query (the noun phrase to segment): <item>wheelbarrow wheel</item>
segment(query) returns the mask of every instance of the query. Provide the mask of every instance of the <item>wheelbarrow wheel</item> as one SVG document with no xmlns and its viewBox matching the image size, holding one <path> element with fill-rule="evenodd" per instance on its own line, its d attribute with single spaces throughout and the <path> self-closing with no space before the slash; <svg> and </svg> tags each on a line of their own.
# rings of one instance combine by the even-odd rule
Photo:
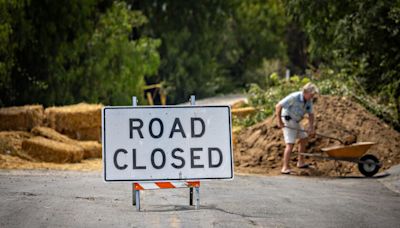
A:
<svg viewBox="0 0 400 228">
<path fill-rule="evenodd" d="M 365 176 L 367 177 L 371 177 L 376 174 L 379 170 L 380 169 L 379 160 L 373 155 L 367 154 L 369 155 L 365 155 L 359 159 L 358 168 L 361 173 Z"/>
</svg>

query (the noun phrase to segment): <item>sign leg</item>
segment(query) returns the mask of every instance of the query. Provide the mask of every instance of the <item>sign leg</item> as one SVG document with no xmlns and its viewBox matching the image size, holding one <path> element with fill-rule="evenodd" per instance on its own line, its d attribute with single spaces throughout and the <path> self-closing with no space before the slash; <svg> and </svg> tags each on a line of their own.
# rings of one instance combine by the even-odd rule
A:
<svg viewBox="0 0 400 228">
<path fill-rule="evenodd" d="M 191 186 L 189 189 L 189 205 L 192 206 L 193 206 L 193 189 Z"/>
<path fill-rule="evenodd" d="M 199 187 L 195 187 L 196 197 L 196 203 L 195 208 L 196 210 L 199 209 L 200 203 L 200 194 Z"/>
<path fill-rule="evenodd" d="M 136 194 L 135 185 L 136 184 L 132 183 L 132 205 L 135 206 L 136 204 Z"/>
<path fill-rule="evenodd" d="M 135 190 L 136 194 L 135 193 L 136 197 L 136 210 L 139 211 L 140 211 L 140 191 L 139 190 Z"/>
</svg>

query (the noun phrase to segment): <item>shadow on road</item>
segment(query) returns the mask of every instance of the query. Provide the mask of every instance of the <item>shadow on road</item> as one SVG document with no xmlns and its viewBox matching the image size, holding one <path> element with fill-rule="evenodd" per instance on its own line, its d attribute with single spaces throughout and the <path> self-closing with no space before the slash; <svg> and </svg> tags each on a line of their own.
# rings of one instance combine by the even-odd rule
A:
<svg viewBox="0 0 400 228">
<path fill-rule="evenodd" d="M 194 211 L 196 210 L 194 206 L 184 205 L 172 205 L 174 206 L 168 205 L 152 205 L 153 208 L 149 208 L 143 209 L 140 210 L 143 212 L 168 212 L 185 211 Z M 156 208 L 153 207 L 158 207 Z M 203 208 L 202 206 L 201 208 Z"/>
<path fill-rule="evenodd" d="M 339 176 L 335 178 L 342 179 L 379 179 L 387 177 L 391 175 L 390 173 L 386 172 L 382 173 L 381 173 L 371 177 L 359 176 Z"/>
</svg>

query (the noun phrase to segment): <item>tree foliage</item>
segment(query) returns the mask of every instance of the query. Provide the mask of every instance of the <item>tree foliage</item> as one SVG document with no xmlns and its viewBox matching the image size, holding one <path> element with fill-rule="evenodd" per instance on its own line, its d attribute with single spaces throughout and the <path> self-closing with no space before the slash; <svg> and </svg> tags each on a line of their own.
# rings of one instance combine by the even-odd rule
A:
<svg viewBox="0 0 400 228">
<path fill-rule="evenodd" d="M 189 1 L 151 0 L 147 1 L 130 1 L 135 8 L 142 11 L 149 19 L 149 23 L 141 29 L 140 33 L 163 40 L 160 49 L 161 63 L 157 77 L 149 78 L 150 83 L 164 81 L 169 92 L 170 103 L 184 102 L 190 94 L 195 94 L 199 97 L 211 96 L 217 93 L 232 91 L 236 88 L 242 88 L 248 83 L 257 79 L 254 72 L 262 63 L 264 59 L 276 58 L 284 56 L 284 44 L 280 38 L 284 31 L 284 12 L 280 1 L 241 1 L 237 0 L 229 1 L 219 0 Z"/>
<path fill-rule="evenodd" d="M 258 69 L 263 66 L 263 60 L 269 60 L 280 59 L 284 65 L 287 61 L 286 54 L 285 31 L 288 21 L 285 15 L 284 7 L 281 1 L 270 0 L 270 1 L 257 0 L 255 1 L 239 1 L 235 10 L 231 24 L 233 33 L 232 36 L 234 46 L 228 52 L 229 55 L 235 54 L 236 58 L 226 64 L 230 72 L 231 79 L 236 82 L 236 86 L 243 87 L 249 83 L 260 83 L 264 80 L 264 76 L 257 73 Z"/>
<path fill-rule="evenodd" d="M 232 9 L 232 2 L 228 1 L 217 1 L 213 0 L 199 1 L 172 1 L 155 0 L 151 1 L 134 1 L 133 5 L 143 12 L 149 19 L 150 23 L 142 29 L 142 33 L 154 37 L 160 38 L 162 42 L 160 49 L 161 63 L 157 77 L 148 79 L 149 82 L 164 82 L 169 96 L 169 102 L 174 103 L 185 101 L 190 94 L 195 94 L 199 97 L 203 97 L 213 95 L 222 90 L 230 82 L 226 80 L 226 73 L 219 61 L 219 57 L 222 53 L 226 40 L 230 38 L 226 33 L 227 21 Z"/>
<path fill-rule="evenodd" d="M 41 103 L 47 105 L 72 103 L 81 101 L 110 103 L 117 104 L 127 103 L 132 95 L 141 96 L 144 75 L 154 73 L 158 66 L 159 59 L 156 49 L 160 42 L 145 37 L 134 40 L 129 38 L 133 26 L 140 26 L 147 21 L 142 14 L 129 10 L 125 3 L 95 0 L 33 1 L 2 1 L 0 7 L 1 16 L 0 39 L 2 43 L 0 47 L 0 84 L 1 96 L 0 105 L 16 105 L 30 103 Z"/>
<path fill-rule="evenodd" d="M 101 15 L 94 31 L 87 39 L 84 43 L 85 45 L 81 52 L 77 54 L 82 58 L 68 58 L 60 60 L 59 67 L 55 70 L 59 76 L 58 87 L 64 86 L 66 91 L 72 91 L 71 95 L 72 101 L 83 99 L 89 102 L 96 102 L 99 100 L 108 104 L 129 104 L 132 95 L 142 97 L 144 82 L 144 76 L 156 73 L 159 63 L 159 56 L 156 49 L 159 45 L 159 41 L 144 37 L 134 40 L 130 40 L 129 37 L 133 27 L 137 27 L 143 25 L 147 20 L 140 12 L 128 10 L 125 3 L 116 2 L 105 14 Z M 69 68 L 66 72 L 64 66 L 66 62 L 71 63 Z M 58 91 L 54 91 L 56 95 L 64 96 Z M 67 81 L 72 78 L 77 80 Z M 79 96 L 74 97 L 75 93 Z"/>
<path fill-rule="evenodd" d="M 339 72 L 355 78 L 365 89 L 368 93 L 379 96 L 380 101 L 397 110 L 397 119 L 400 119 L 400 63 L 400 0 L 369 0 L 341 1 L 285 0 L 290 16 L 301 23 L 309 38 L 309 52 L 312 58 L 319 59 Z"/>
</svg>

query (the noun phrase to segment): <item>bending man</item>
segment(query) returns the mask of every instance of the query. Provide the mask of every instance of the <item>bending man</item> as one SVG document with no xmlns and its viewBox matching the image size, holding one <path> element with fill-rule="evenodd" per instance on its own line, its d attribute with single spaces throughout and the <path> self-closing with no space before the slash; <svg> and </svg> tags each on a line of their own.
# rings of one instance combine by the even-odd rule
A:
<svg viewBox="0 0 400 228">
<path fill-rule="evenodd" d="M 301 153 L 305 153 L 305 148 L 309 134 L 311 136 L 315 134 L 314 124 L 313 103 L 312 101 L 315 94 L 319 93 L 318 89 L 313 83 L 307 83 L 301 90 L 303 91 L 293 92 L 283 99 L 275 106 L 278 124 L 279 128 L 283 129 L 284 138 L 286 146 L 283 158 L 283 165 L 281 171 L 282 174 L 290 174 L 291 172 L 289 164 L 290 156 L 297 138 L 299 138 L 299 152 L 298 156 L 297 167 L 302 168 L 308 168 L 308 164 L 305 164 Z M 307 112 L 308 116 L 309 126 L 306 132 L 299 123 Z"/>
</svg>

